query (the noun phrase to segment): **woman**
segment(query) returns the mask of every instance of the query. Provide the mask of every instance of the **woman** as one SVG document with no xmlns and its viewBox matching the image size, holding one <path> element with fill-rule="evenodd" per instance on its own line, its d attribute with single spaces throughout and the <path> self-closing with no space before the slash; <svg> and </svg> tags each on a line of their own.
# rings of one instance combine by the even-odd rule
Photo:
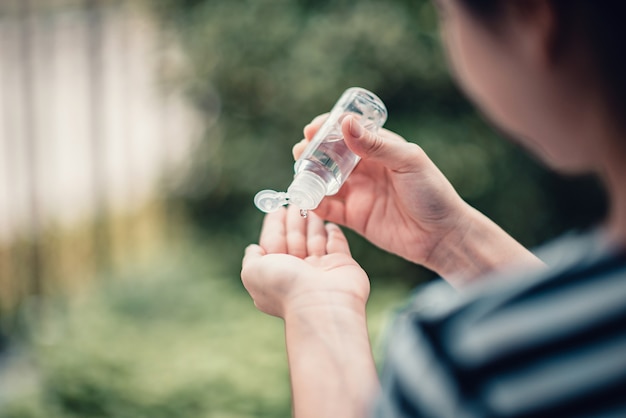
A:
<svg viewBox="0 0 626 418">
<path fill-rule="evenodd" d="M 626 7 L 621 0 L 441 0 L 437 2 L 448 58 L 458 82 L 488 118 L 548 165 L 564 173 L 595 173 L 602 179 L 610 197 L 610 212 L 603 225 L 583 236 L 558 240 L 550 249 L 561 261 L 546 265 L 481 214 L 466 204 L 419 147 L 386 130 L 374 137 L 349 117 L 341 123 L 345 141 L 363 159 L 337 196 L 326 198 L 314 215 L 303 221 L 294 209 L 283 210 L 265 217 L 259 245 L 248 246 L 243 262 L 242 281 L 260 311 L 284 318 L 295 417 L 360 417 L 374 411 L 379 416 L 626 416 L 626 193 L 626 84 L 621 75 L 626 74 L 624 43 Z M 369 292 L 368 276 L 351 257 L 348 244 L 335 223 L 347 226 L 384 249 L 432 269 L 457 288 L 457 293 L 435 309 L 419 305 L 419 299 L 398 320 L 390 337 L 386 370 L 380 385 L 372 358 L 365 320 L 365 306 Z M 297 157 L 322 123 L 323 115 L 304 128 L 305 140 L 293 148 Z"/>
</svg>

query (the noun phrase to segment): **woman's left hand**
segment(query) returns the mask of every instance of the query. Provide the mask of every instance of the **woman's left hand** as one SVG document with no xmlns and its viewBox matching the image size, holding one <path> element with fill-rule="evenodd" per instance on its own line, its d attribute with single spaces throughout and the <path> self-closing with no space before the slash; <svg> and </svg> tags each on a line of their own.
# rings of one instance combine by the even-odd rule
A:
<svg viewBox="0 0 626 418">
<path fill-rule="evenodd" d="M 298 208 L 291 206 L 265 216 L 259 245 L 250 245 L 246 250 L 242 265 L 241 277 L 245 287 L 254 301 L 256 307 L 265 313 L 283 318 L 291 313 L 302 313 L 306 310 L 333 308 L 348 308 L 363 315 L 370 288 L 367 275 L 351 256 L 347 240 L 339 227 L 334 224 L 325 224 L 321 218 L 310 212 L 306 219 L 301 216 Z"/>
<path fill-rule="evenodd" d="M 293 401 L 293 414 L 297 417 L 351 417 L 364 416 L 379 387 L 375 364 L 372 356 L 366 321 L 365 306 L 370 290 L 368 277 L 351 256 L 345 236 L 335 224 L 328 224 L 311 212 L 307 218 L 301 218 L 298 207 L 289 207 L 267 215 L 264 221 L 259 244 L 249 246 L 243 259 L 241 277 L 257 308 L 264 312 L 284 319 L 286 341 Z"/>
</svg>

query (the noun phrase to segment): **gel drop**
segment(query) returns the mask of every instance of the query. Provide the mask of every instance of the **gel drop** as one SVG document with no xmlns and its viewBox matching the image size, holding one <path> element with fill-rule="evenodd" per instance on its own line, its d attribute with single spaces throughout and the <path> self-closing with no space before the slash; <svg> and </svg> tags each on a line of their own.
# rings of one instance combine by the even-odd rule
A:
<svg viewBox="0 0 626 418">
<path fill-rule="evenodd" d="M 337 193 L 360 159 L 346 146 L 341 130 L 341 122 L 346 116 L 351 115 L 367 130 L 374 133 L 384 124 L 387 118 L 387 110 L 382 101 L 374 94 L 364 89 L 355 87 L 345 91 L 331 111 L 329 116 L 308 145 L 301 156 L 295 163 L 294 168 L 295 174 L 292 182 L 285 193 L 271 190 L 260 191 L 254 198 L 254 203 L 259 210 L 267 213 L 275 211 L 283 205 L 292 204 L 298 207 L 302 216 L 307 217 L 307 211 L 317 208 L 324 196 Z"/>
</svg>

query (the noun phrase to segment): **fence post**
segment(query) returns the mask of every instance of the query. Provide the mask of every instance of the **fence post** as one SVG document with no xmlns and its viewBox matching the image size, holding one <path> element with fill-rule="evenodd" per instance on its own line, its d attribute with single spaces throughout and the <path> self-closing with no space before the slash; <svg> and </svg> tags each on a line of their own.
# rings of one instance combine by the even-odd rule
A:
<svg viewBox="0 0 626 418">
<path fill-rule="evenodd" d="M 21 102 L 23 115 L 22 121 L 24 138 L 26 167 L 27 171 L 28 207 L 30 226 L 27 241 L 27 253 L 29 282 L 27 293 L 39 296 L 42 292 L 42 270 L 41 265 L 42 261 L 41 236 L 42 228 L 39 204 L 39 190 L 37 182 L 39 175 L 37 133 L 29 116 L 35 115 L 36 94 L 33 85 L 33 68 L 32 9 L 31 0 L 18 0 L 19 48 L 18 54 L 20 63 L 19 82 L 22 98 Z"/>
<path fill-rule="evenodd" d="M 102 0 L 86 0 L 85 4 L 88 24 L 88 46 L 87 57 L 89 61 L 89 78 L 88 99 L 90 115 L 90 134 L 93 192 L 93 199 L 95 207 L 93 229 L 93 255 L 97 272 L 105 271 L 110 267 L 111 261 L 110 247 L 111 243 L 107 209 L 106 188 L 106 165 L 104 160 L 106 156 L 104 139 L 106 136 L 104 131 L 105 93 L 103 70 L 103 41 Z"/>
</svg>

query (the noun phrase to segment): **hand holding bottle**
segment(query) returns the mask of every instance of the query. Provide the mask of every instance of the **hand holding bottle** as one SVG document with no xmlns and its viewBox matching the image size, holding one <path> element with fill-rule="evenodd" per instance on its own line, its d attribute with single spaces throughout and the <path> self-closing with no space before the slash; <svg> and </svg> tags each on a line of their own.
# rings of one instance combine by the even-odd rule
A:
<svg viewBox="0 0 626 418">
<path fill-rule="evenodd" d="M 502 266 L 517 262 L 537 262 L 534 256 L 488 219 L 463 201 L 446 178 L 418 145 L 408 142 L 397 134 L 384 129 L 375 134 L 363 129 L 353 118 L 348 117 L 343 120 L 341 127 L 347 146 L 362 160 L 336 195 L 326 197 L 315 211 L 322 218 L 351 228 L 378 246 L 411 261 L 428 267 L 457 285 Z M 294 147 L 293 155 L 297 158 L 323 122 L 326 116 L 322 115 L 304 128 L 305 139 Z"/>
</svg>

